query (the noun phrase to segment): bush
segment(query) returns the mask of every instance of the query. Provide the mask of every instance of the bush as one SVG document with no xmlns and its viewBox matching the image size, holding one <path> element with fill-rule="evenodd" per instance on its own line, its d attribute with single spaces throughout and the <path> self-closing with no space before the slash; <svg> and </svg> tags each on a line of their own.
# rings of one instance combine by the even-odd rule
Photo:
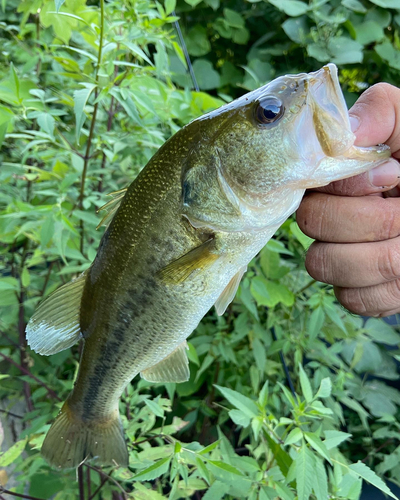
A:
<svg viewBox="0 0 400 500">
<path fill-rule="evenodd" d="M 154 2 L 147 0 L 119 0 L 86 4 L 76 0 L 3 0 L 0 15 L 1 64 L 0 69 L 0 229 L 1 237 L 0 320 L 2 369 L 0 394 L 5 440 L 0 458 L 0 482 L 13 491 L 44 499 L 109 498 L 161 499 L 202 498 L 209 500 L 246 498 L 261 499 L 358 499 L 363 479 L 395 498 L 379 475 L 400 485 L 400 456 L 399 391 L 390 384 L 399 378 L 396 364 L 400 334 L 385 322 L 352 316 L 338 306 L 329 287 L 311 280 L 303 268 L 304 253 L 311 240 L 301 233 L 294 219 L 289 219 L 249 267 L 235 300 L 222 318 L 211 311 L 189 339 L 191 378 L 186 384 L 155 385 L 136 379 L 121 400 L 121 413 L 129 441 L 130 465 L 127 469 L 80 468 L 77 483 L 74 471 L 60 473 L 52 470 L 38 454 L 44 436 L 72 386 L 77 370 L 78 346 L 49 357 L 38 356 L 25 346 L 25 325 L 41 299 L 88 267 L 95 255 L 102 231 L 95 231 L 102 217 L 95 212 L 108 200 L 106 194 L 126 187 L 166 139 L 190 120 L 284 73 L 315 70 L 328 60 L 340 64 L 340 79 L 350 105 L 361 90 L 380 80 L 395 82 L 400 77 L 399 40 L 400 14 L 396 0 L 350 0 L 302 2 L 297 0 L 241 1 L 197 0 Z M 185 59 L 174 30 L 176 8 L 201 92 L 190 91 Z M 294 387 L 291 392 L 281 359 L 287 362 Z"/>
</svg>

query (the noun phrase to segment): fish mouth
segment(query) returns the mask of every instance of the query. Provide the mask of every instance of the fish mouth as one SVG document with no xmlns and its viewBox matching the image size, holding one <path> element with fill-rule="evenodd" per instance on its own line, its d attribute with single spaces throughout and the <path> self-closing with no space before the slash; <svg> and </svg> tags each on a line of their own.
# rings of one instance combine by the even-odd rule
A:
<svg viewBox="0 0 400 500">
<path fill-rule="evenodd" d="M 330 62 L 318 71 L 309 74 L 307 79 L 308 83 L 308 102 L 311 108 L 314 127 L 318 140 L 323 151 L 328 156 L 335 157 L 343 155 L 354 145 L 355 137 L 351 130 L 347 106 L 339 83 L 337 67 Z"/>
</svg>

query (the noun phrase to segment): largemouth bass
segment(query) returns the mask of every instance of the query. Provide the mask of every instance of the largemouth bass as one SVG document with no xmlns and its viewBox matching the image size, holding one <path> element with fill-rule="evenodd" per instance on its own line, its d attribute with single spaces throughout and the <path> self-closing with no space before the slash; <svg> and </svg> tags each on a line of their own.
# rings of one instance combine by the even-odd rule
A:
<svg viewBox="0 0 400 500">
<path fill-rule="evenodd" d="M 186 340 L 213 304 L 221 315 L 233 298 L 248 263 L 263 247 L 282 223 L 296 210 L 306 189 L 324 185 L 371 169 L 391 155 L 388 146 L 364 148 L 354 146 L 355 137 L 350 128 L 348 113 L 338 80 L 336 66 L 329 64 L 317 72 L 280 77 L 264 86 L 193 121 L 178 132 L 163 145 L 129 187 L 103 237 L 96 257 L 90 268 L 78 278 L 58 289 L 41 303 L 27 326 L 27 340 L 32 349 L 41 354 L 49 355 L 70 347 L 81 338 L 85 340 L 76 384 L 43 442 L 42 453 L 49 463 L 58 468 L 72 468 L 91 458 L 104 465 L 128 465 L 128 455 L 118 410 L 119 399 L 125 388 L 137 374 L 152 382 L 183 382 L 189 379 Z"/>
</svg>

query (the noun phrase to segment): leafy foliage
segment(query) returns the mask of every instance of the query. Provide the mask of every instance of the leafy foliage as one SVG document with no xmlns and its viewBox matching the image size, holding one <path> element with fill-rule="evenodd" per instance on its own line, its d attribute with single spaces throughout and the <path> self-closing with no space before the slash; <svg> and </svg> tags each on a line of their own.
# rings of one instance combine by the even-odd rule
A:
<svg viewBox="0 0 400 500">
<path fill-rule="evenodd" d="M 7 488 L 44 499 L 76 499 L 80 490 L 74 472 L 60 473 L 50 469 L 38 453 L 44 436 L 72 386 L 77 369 L 78 346 L 50 357 L 39 356 L 24 347 L 25 324 L 42 298 L 89 266 L 100 240 L 98 208 L 108 201 L 105 192 L 117 191 L 127 186 L 165 140 L 190 120 L 283 73 L 314 70 L 329 60 L 341 65 L 340 78 L 350 105 L 362 90 L 379 80 L 398 81 L 400 69 L 399 48 L 400 11 L 396 0 L 270 1 L 196 0 L 153 2 L 149 0 L 116 0 L 100 5 L 72 0 L 2 0 L 0 15 L 1 60 L 0 71 L 0 222 L 1 246 L 0 311 L 2 375 L 0 393 L 3 428 L 21 427 L 18 438 L 6 434 L 0 464 L 12 473 Z M 249 267 L 236 299 L 222 318 L 210 312 L 190 339 L 190 380 L 183 384 L 155 385 L 136 379 L 121 400 L 121 413 L 129 442 L 130 464 L 129 469 L 87 470 L 85 490 L 103 499 L 122 494 L 135 499 L 221 498 L 276 499 L 358 499 L 364 480 L 395 498 L 380 477 L 399 483 L 400 392 L 390 384 L 398 378 L 400 334 L 378 319 L 363 320 L 350 315 L 337 306 L 329 287 L 310 280 L 303 266 L 304 252 L 311 242 L 290 219 Z M 173 30 L 177 10 L 201 92 L 192 92 L 184 55 Z M 279 354 L 289 363 L 295 391 L 289 391 Z"/>
</svg>

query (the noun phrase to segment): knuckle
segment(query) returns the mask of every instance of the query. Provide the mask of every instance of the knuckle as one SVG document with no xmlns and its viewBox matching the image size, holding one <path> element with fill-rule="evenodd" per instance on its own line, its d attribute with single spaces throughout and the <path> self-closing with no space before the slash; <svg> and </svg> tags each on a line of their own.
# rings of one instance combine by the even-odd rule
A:
<svg viewBox="0 0 400 500">
<path fill-rule="evenodd" d="M 353 313 L 361 315 L 368 315 L 369 307 L 366 301 L 365 293 L 365 289 L 361 288 L 347 288 L 335 287 L 335 294 L 339 302 L 348 310 Z"/>
<path fill-rule="evenodd" d="M 398 224 L 398 218 L 393 210 L 387 210 L 385 205 L 381 211 L 380 209 L 381 215 L 380 219 L 381 223 L 380 227 L 381 229 L 381 239 L 390 239 L 398 236 L 399 231 Z"/>
<path fill-rule="evenodd" d="M 396 278 L 400 277 L 400 248 L 396 245 L 389 244 L 385 244 L 383 247 L 384 250 L 378 252 L 378 260 L 377 258 L 378 271 L 382 277 L 386 281 L 390 281 Z"/>
<path fill-rule="evenodd" d="M 400 93 L 399 89 L 388 83 L 384 82 L 380 82 L 372 86 L 364 92 L 363 96 L 369 100 L 367 101 L 373 101 L 375 106 L 376 103 L 382 103 L 386 106 L 388 99 L 393 99 L 393 94 L 397 94 L 397 98 Z"/>
<path fill-rule="evenodd" d="M 385 307 L 384 311 L 387 311 L 396 307 L 400 307 L 400 280 L 396 279 L 388 283 L 386 289 L 386 294 L 387 296 L 385 302 L 386 307 Z"/>
<path fill-rule="evenodd" d="M 317 239 L 321 237 L 321 232 L 324 221 L 325 208 L 327 203 L 326 196 L 319 194 L 311 194 L 304 199 L 297 212 L 296 219 L 301 230 L 310 237 Z"/>
<path fill-rule="evenodd" d="M 307 271 L 311 277 L 319 281 L 323 282 L 328 283 L 327 278 L 330 274 L 329 271 L 330 265 L 327 248 L 328 245 L 323 243 L 315 242 L 310 247 L 306 255 L 306 259 L 305 264 Z"/>
</svg>

